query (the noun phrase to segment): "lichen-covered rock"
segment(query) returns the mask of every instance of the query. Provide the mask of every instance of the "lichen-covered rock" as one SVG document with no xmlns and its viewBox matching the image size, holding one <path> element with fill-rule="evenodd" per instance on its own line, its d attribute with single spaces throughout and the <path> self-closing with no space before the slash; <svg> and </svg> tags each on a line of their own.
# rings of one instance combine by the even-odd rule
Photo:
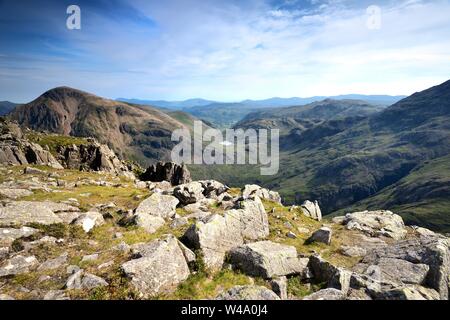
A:
<svg viewBox="0 0 450 320">
<path fill-rule="evenodd" d="M 278 192 L 268 190 L 257 185 L 245 185 L 245 186 L 241 191 L 242 197 L 245 199 L 252 197 L 258 197 L 262 199 L 270 200 L 281 204 L 281 197 Z"/>
<path fill-rule="evenodd" d="M 308 217 L 309 217 L 318 221 L 321 221 L 322 219 L 322 213 L 317 200 L 314 203 L 308 200 L 306 200 L 301 206 L 303 214 Z"/>
<path fill-rule="evenodd" d="M 140 254 L 140 258 L 129 261 L 122 265 L 122 269 L 127 277 L 131 278 L 131 284 L 145 296 L 152 296 L 174 290 L 179 283 L 187 279 L 190 273 L 186 259 L 181 248 L 176 238 L 171 235 L 162 239 L 154 241 L 146 245 L 145 248 L 141 248 Z"/>
<path fill-rule="evenodd" d="M 73 272 L 69 277 L 66 283 L 65 288 L 71 290 L 77 289 L 78 290 L 84 289 L 85 290 L 89 290 L 100 287 L 108 286 L 108 283 L 102 278 L 92 274 L 86 272 L 82 269 L 78 269 Z"/>
<path fill-rule="evenodd" d="M 378 211 L 369 211 L 350 213 L 346 214 L 343 223 L 348 230 L 359 230 L 371 236 L 383 236 L 390 237 L 397 240 L 404 238 L 407 232 L 403 220 L 400 216 L 395 214 L 390 211 L 385 211 L 382 210 Z"/>
<path fill-rule="evenodd" d="M 440 298 L 439 293 L 435 290 L 416 285 L 414 286 L 409 286 L 396 288 L 391 290 L 380 293 L 377 297 L 377 299 L 382 300 L 439 300 Z"/>
<path fill-rule="evenodd" d="M 58 223 L 62 223 L 62 220 L 57 216 L 53 210 L 54 208 L 53 203 L 49 202 L 16 201 L 7 203 L 0 207 L 0 225 L 7 226 L 19 226 L 33 223 L 37 223 L 46 225 Z"/>
<path fill-rule="evenodd" d="M 39 263 L 35 256 L 27 256 L 17 255 L 4 262 L 0 267 L 0 277 L 21 274 L 26 273 L 30 271 L 30 269 L 37 267 Z"/>
<path fill-rule="evenodd" d="M 0 188 L 0 195 L 10 199 L 14 199 L 15 200 L 19 198 L 26 197 L 32 195 L 33 193 L 32 191 L 27 189 L 9 188 Z"/>
<path fill-rule="evenodd" d="M 224 261 L 224 258 L 227 251 L 244 243 L 244 240 L 258 240 L 263 239 L 269 235 L 269 228 L 267 215 L 260 199 L 256 197 L 252 199 L 243 200 L 240 204 L 240 209 L 226 211 L 223 215 L 210 215 L 199 221 L 188 229 L 183 237 L 185 241 L 190 247 L 201 250 L 206 266 L 214 270 L 220 269 Z"/>
<path fill-rule="evenodd" d="M 332 288 L 326 288 L 328 289 L 323 289 L 316 292 L 303 298 L 303 300 L 345 300 L 345 295 L 342 291 Z"/>
<path fill-rule="evenodd" d="M 361 263 L 370 266 L 375 266 L 380 269 L 379 265 L 383 266 L 385 259 L 396 259 L 403 260 L 416 265 L 418 264 L 427 265 L 429 269 L 424 280 L 424 285 L 439 292 L 441 299 L 448 300 L 448 293 L 450 269 L 450 253 L 447 239 L 436 237 L 421 237 L 412 239 L 404 240 L 399 241 L 391 245 L 374 249 L 368 252 L 368 254 L 362 259 Z M 420 271 L 418 274 L 413 276 L 414 282 L 417 282 L 423 275 L 425 271 L 425 267 L 421 266 L 411 266 L 407 269 Z M 412 276 L 402 275 L 404 277 L 411 278 Z"/>
<path fill-rule="evenodd" d="M 190 247 L 201 251 L 205 265 L 212 270 L 217 270 L 221 268 L 223 264 L 226 252 L 233 248 L 243 244 L 244 240 L 241 231 L 241 226 L 239 212 L 234 210 L 225 213 L 223 216 L 217 214 L 209 216 L 202 221 L 199 221 L 190 227 L 183 236 L 183 241 Z"/>
<path fill-rule="evenodd" d="M 55 258 L 51 259 L 50 259 L 44 262 L 39 266 L 37 270 L 39 271 L 52 270 L 57 269 L 63 266 L 67 263 L 68 255 L 68 253 L 67 252 Z"/>
<path fill-rule="evenodd" d="M 173 195 L 184 205 L 195 203 L 199 201 L 204 198 L 203 192 L 204 190 L 202 184 L 199 182 L 191 182 L 191 183 L 180 185 L 174 188 Z"/>
<path fill-rule="evenodd" d="M 270 290 L 262 286 L 236 286 L 224 292 L 223 292 L 216 297 L 217 300 L 280 300 L 277 294 Z"/>
<path fill-rule="evenodd" d="M 141 215 L 148 214 L 146 215 L 156 216 L 160 217 L 164 219 L 173 218 L 176 213 L 176 208 L 179 202 L 178 199 L 170 195 L 165 195 L 158 193 L 153 193 L 151 196 L 140 203 L 135 212 L 136 215 Z"/>
<path fill-rule="evenodd" d="M 261 201 L 257 196 L 253 198 L 244 200 L 239 203 L 239 210 L 235 210 L 240 218 L 241 230 L 242 235 L 244 239 L 253 240 L 263 239 L 269 235 L 269 227 L 268 216 L 265 210 L 264 206 Z"/>
<path fill-rule="evenodd" d="M 32 236 L 38 232 L 38 230 L 33 228 L 28 227 L 24 226 L 26 227 L 21 227 L 20 229 L 10 228 L 0 228 L 0 245 L 4 245 L 8 246 L 12 244 L 13 241 L 20 238 Z"/>
<path fill-rule="evenodd" d="M 295 247 L 280 244 L 269 241 L 262 241 L 248 244 L 232 249 L 229 253 L 229 261 L 244 272 L 249 275 L 257 277 L 262 277 L 267 279 L 282 276 L 298 274 L 302 274 L 306 272 L 308 261 L 307 259 L 298 258 Z"/>
</svg>

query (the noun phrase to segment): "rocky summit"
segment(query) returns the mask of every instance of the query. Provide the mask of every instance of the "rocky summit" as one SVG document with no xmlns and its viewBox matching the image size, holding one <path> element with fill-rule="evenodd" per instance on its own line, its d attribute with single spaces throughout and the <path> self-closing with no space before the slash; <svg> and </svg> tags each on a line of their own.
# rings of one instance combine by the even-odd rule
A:
<svg viewBox="0 0 450 320">
<path fill-rule="evenodd" d="M 186 167 L 171 163 L 160 163 L 145 170 L 119 159 L 108 147 L 93 140 L 41 133 L 21 128 L 12 122 L 2 121 L 0 142 L 0 298 L 7 299 L 77 300 L 82 299 L 199 299 L 246 300 L 449 300 L 450 259 L 449 240 L 446 236 L 418 226 L 406 225 L 401 217 L 394 212 L 386 210 L 349 212 L 342 216 L 330 218 L 321 214 L 320 203 L 313 199 L 286 208 L 278 193 L 258 185 L 244 185 L 240 188 L 231 188 L 216 180 L 191 181 L 190 174 Z"/>
</svg>

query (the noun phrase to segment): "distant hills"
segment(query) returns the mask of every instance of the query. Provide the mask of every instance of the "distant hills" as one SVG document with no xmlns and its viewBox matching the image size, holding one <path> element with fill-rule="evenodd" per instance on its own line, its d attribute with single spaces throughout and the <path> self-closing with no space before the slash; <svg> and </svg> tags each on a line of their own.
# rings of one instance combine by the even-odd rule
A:
<svg viewBox="0 0 450 320">
<path fill-rule="evenodd" d="M 450 232 L 450 171 L 447 162 L 450 156 L 450 80 L 440 85 L 410 96 L 383 110 L 373 114 L 331 119 L 319 122 L 309 121 L 304 116 L 305 108 L 288 108 L 278 109 L 276 113 L 280 115 L 287 114 L 285 118 L 270 112 L 264 116 L 264 111 L 256 119 L 243 121 L 241 125 L 257 127 L 273 122 L 297 118 L 303 119 L 302 129 L 285 125 L 281 143 L 280 171 L 276 176 L 260 177 L 258 168 L 250 166 L 238 166 L 196 167 L 192 168 L 195 178 L 213 177 L 224 181 L 232 185 L 252 182 L 262 184 L 279 191 L 289 203 L 298 203 L 306 199 L 318 199 L 325 214 L 336 212 L 345 214 L 346 210 L 365 209 L 388 209 L 393 207 L 410 222 Z"/>
<path fill-rule="evenodd" d="M 138 161 L 142 164 L 147 164 L 159 160 L 168 160 L 170 153 L 175 143 L 171 141 L 172 131 L 177 128 L 189 128 L 183 121 L 191 121 L 189 116 L 183 117 L 179 113 L 177 119 L 159 110 L 146 106 L 134 105 L 102 98 L 86 92 L 67 87 L 60 87 L 48 91 L 32 102 L 19 106 L 8 116 L 12 119 L 17 121 L 22 125 L 37 130 L 81 137 L 94 137 L 102 143 L 108 144 L 121 157 Z"/>
<path fill-rule="evenodd" d="M 201 99 L 190 99 L 182 101 L 176 101 L 154 100 L 144 100 L 136 99 L 118 98 L 117 101 L 125 102 L 135 104 L 152 106 L 162 108 L 177 110 L 181 110 L 187 108 L 199 106 L 203 106 L 215 103 L 217 102 L 209 100 Z"/>
<path fill-rule="evenodd" d="M 0 116 L 3 116 L 7 114 L 13 110 L 17 105 L 17 104 L 7 101 L 0 101 Z"/>
<path fill-rule="evenodd" d="M 143 105 L 149 105 L 154 107 L 185 111 L 220 128 L 226 128 L 234 125 L 250 113 L 258 111 L 265 108 L 273 108 L 304 105 L 328 99 L 339 100 L 360 100 L 372 105 L 381 106 L 387 106 L 395 103 L 404 98 L 406 96 L 370 95 L 362 95 L 352 94 L 350 95 L 343 95 L 330 97 L 324 96 L 318 96 L 306 98 L 273 98 L 262 100 L 246 100 L 238 102 L 217 102 L 201 99 L 192 99 L 184 101 L 157 101 L 119 98 L 118 100 L 121 101 Z"/>
</svg>

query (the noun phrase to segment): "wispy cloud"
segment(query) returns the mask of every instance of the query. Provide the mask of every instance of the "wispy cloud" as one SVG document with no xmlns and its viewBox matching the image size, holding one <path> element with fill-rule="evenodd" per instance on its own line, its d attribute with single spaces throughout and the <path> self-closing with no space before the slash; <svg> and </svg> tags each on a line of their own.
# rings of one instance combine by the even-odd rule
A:
<svg viewBox="0 0 450 320">
<path fill-rule="evenodd" d="M 72 31 L 65 29 L 65 8 L 61 1 L 46 1 L 43 8 L 30 7 L 13 19 L 15 8 L 12 1 L 0 1 L 0 40 L 4 44 L 0 50 L 0 98 L 21 101 L 30 100 L 46 89 L 62 84 L 76 87 L 109 97 L 123 96 L 128 97 L 178 99 L 201 97 L 218 100 L 238 100 L 246 98 L 266 98 L 272 96 L 304 96 L 352 93 L 408 94 L 446 80 L 450 72 L 450 16 L 450 4 L 448 0 L 363 1 L 345 0 L 225 1 L 215 0 L 205 1 L 183 0 L 151 1 L 138 0 L 126 1 L 115 0 L 113 5 L 105 1 L 95 2 L 81 1 L 82 17 L 82 30 Z M 366 27 L 367 18 L 366 7 L 375 4 L 381 8 L 381 30 L 371 30 Z M 41 12 L 42 18 L 36 18 L 35 12 Z"/>
</svg>

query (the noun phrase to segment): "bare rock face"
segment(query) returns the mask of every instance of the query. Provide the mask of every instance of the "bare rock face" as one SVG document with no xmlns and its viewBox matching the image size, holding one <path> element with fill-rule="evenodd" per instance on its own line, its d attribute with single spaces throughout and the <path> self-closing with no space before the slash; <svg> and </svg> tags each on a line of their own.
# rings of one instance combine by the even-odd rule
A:
<svg viewBox="0 0 450 320">
<path fill-rule="evenodd" d="M 242 196 L 245 199 L 256 196 L 262 199 L 265 199 L 273 201 L 281 204 L 281 197 L 278 192 L 268 190 L 257 185 L 245 185 L 245 187 L 241 190 Z"/>
<path fill-rule="evenodd" d="M 141 180 L 146 181 L 159 182 L 166 181 L 170 182 L 173 186 L 190 183 L 192 181 L 191 176 L 189 171 L 185 165 L 181 165 L 171 162 L 157 162 L 159 163 L 150 166 L 140 178 Z"/>
<path fill-rule="evenodd" d="M 388 211 L 369 211 L 350 213 L 345 215 L 345 219 L 341 222 L 345 225 L 348 230 L 359 230 L 371 236 L 384 236 L 399 240 L 405 237 L 407 232 L 403 220 L 400 216 Z"/>
<path fill-rule="evenodd" d="M 305 216 L 309 217 L 318 221 L 321 221 L 322 219 L 322 215 L 321 210 L 317 201 L 314 202 L 314 203 L 308 200 L 306 200 L 301 206 L 303 213 Z"/>
<path fill-rule="evenodd" d="M 233 249 L 229 253 L 229 258 L 231 263 L 249 275 L 257 277 L 262 277 L 268 279 L 276 277 L 305 273 L 309 259 L 298 258 L 295 247 L 280 244 L 269 241 L 262 241 L 244 245 Z"/>
<path fill-rule="evenodd" d="M 127 262 L 122 265 L 122 269 L 126 276 L 130 278 L 132 285 L 145 296 L 152 296 L 174 290 L 179 283 L 187 279 L 190 273 L 186 259 L 181 248 L 177 240 L 174 236 L 167 236 L 165 238 L 151 242 L 145 248 L 141 250 L 141 257 Z"/>
<path fill-rule="evenodd" d="M 19 126 L 15 123 L 0 119 L 0 163 L 8 165 L 25 165 L 29 164 L 44 165 L 59 169 L 63 168 L 49 151 L 43 149 L 42 147 L 23 138 L 23 133 Z"/>
<path fill-rule="evenodd" d="M 270 290 L 262 286 L 236 286 L 220 294 L 215 298 L 218 300 L 280 300 L 277 294 Z"/>
<path fill-rule="evenodd" d="M 114 152 L 106 145 L 98 143 L 95 139 L 90 138 L 86 140 L 89 143 L 80 145 L 60 146 L 57 149 L 58 154 L 57 159 L 65 168 L 86 171 L 99 171 L 108 172 L 113 174 L 127 176 L 133 179 L 134 175 L 125 163 L 118 158 Z"/>
<path fill-rule="evenodd" d="M 417 283 L 422 284 L 437 291 L 442 299 L 447 300 L 450 293 L 448 293 L 450 269 L 450 253 L 447 239 L 432 236 L 406 240 L 402 240 L 388 246 L 378 248 L 371 251 L 364 257 L 361 263 L 367 266 L 372 266 L 378 268 L 384 274 L 388 273 L 390 277 L 394 276 L 399 282 L 408 283 Z M 396 266 L 403 266 L 393 271 L 394 266 L 390 265 L 390 262 L 396 263 Z M 397 259 L 391 261 L 385 259 Z M 404 260 L 402 263 L 397 260 Z"/>
</svg>

